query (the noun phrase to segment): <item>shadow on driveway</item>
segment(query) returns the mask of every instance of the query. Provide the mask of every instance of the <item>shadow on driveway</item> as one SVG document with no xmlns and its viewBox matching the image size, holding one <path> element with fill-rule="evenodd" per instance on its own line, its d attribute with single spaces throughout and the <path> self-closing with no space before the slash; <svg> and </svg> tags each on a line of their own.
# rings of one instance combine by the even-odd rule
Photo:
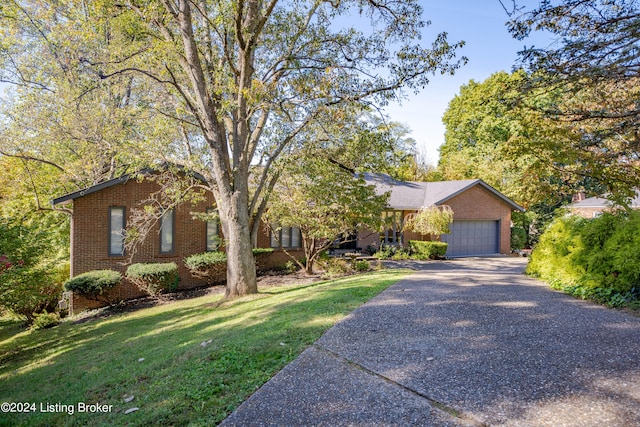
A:
<svg viewBox="0 0 640 427">
<path fill-rule="evenodd" d="M 222 424 L 228 425 L 380 425 L 621 426 L 640 425 L 640 319 L 567 296 L 523 275 L 526 259 L 504 257 L 461 259 L 437 262 L 413 263 L 415 273 L 394 285 L 349 315 L 256 393 Z"/>
</svg>

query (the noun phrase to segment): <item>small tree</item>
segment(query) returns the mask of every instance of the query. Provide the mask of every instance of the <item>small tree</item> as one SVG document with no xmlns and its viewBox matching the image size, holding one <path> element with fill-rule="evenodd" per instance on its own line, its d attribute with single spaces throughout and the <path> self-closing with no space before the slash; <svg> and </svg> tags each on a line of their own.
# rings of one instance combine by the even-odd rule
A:
<svg viewBox="0 0 640 427">
<path fill-rule="evenodd" d="M 432 236 L 437 239 L 440 235 L 450 233 L 450 225 L 453 221 L 454 211 L 447 205 L 437 206 L 433 205 L 421 208 L 417 213 L 409 214 L 405 220 L 404 230 L 413 231 L 420 234 Z"/>
<path fill-rule="evenodd" d="M 350 235 L 354 229 L 365 226 L 376 229 L 381 219 L 381 215 L 387 201 L 387 195 L 377 195 L 373 186 L 366 185 L 364 180 L 337 164 L 321 157 L 308 156 L 288 163 L 277 191 L 273 194 L 269 208 L 265 216 L 273 231 L 277 231 L 282 227 L 296 227 L 300 229 L 306 260 L 306 266 L 293 256 L 294 261 L 308 274 L 312 274 L 314 265 L 319 255 L 343 235 Z"/>
</svg>

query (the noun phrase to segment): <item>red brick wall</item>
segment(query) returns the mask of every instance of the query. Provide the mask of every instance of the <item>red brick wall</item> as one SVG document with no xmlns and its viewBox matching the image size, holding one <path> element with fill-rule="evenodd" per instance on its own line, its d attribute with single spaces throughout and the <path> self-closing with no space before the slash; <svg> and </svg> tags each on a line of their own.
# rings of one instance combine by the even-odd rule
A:
<svg viewBox="0 0 640 427">
<path fill-rule="evenodd" d="M 445 202 L 454 210 L 454 220 L 500 220 L 500 252 L 504 254 L 510 254 L 511 210 L 510 206 L 489 191 L 479 186 L 475 186 Z M 368 244 L 373 243 L 377 246 L 379 245 L 379 234 L 372 234 L 370 230 L 361 230 L 358 235 L 358 245 L 364 249 Z M 404 244 L 407 245 L 410 240 L 431 240 L 432 236 L 418 235 L 420 234 L 408 231 L 404 233 Z M 406 217 L 412 211 L 403 211 L 403 217 Z"/>
<path fill-rule="evenodd" d="M 184 203 L 175 209 L 175 239 L 174 254 L 160 254 L 160 223 L 155 224 L 145 240 L 138 245 L 133 256 L 109 256 L 109 207 L 124 206 L 127 225 L 133 209 L 142 207 L 141 201 L 148 199 L 151 194 L 159 190 L 159 185 L 151 181 L 138 181 L 133 179 L 128 182 L 110 187 L 87 195 L 74 200 L 74 211 L 71 232 L 71 276 L 94 270 L 107 269 L 120 271 L 123 275 L 130 264 L 139 262 L 154 263 L 174 262 L 178 265 L 180 278 L 179 288 L 183 289 L 204 286 L 212 282 L 222 280 L 224 276 L 206 279 L 194 277 L 184 265 L 184 258 L 206 250 L 206 223 L 202 220 L 192 218 L 191 212 L 204 212 L 214 204 L 212 194 L 206 194 L 206 200 L 196 203 Z M 136 298 L 146 295 L 133 284 L 124 279 L 122 283 L 110 292 L 109 298 L 114 301 Z M 281 267 L 290 260 L 289 255 L 276 248 L 272 254 L 261 256 L 258 260 L 258 268 L 263 270 Z M 105 306 L 104 302 L 92 301 L 74 294 L 71 300 L 71 313 L 77 313 L 85 309 Z M 269 229 L 263 225 L 259 233 L 257 247 L 270 247 Z M 305 257 L 303 250 L 293 250 L 288 252 L 299 258 Z"/>
<path fill-rule="evenodd" d="M 445 202 L 454 210 L 454 220 L 500 220 L 500 253 L 506 254 L 510 254 L 511 213 L 511 208 L 503 201 L 487 190 L 477 185 Z"/>
<path fill-rule="evenodd" d="M 595 218 L 595 217 L 604 212 L 608 211 L 608 208 L 596 207 L 585 207 L 577 208 L 573 207 L 569 209 L 571 214 L 580 216 L 589 219 Z"/>
<path fill-rule="evenodd" d="M 206 223 L 202 220 L 192 218 L 191 212 L 204 212 L 213 205 L 213 197 L 208 193 L 205 200 L 195 204 L 187 203 L 178 206 L 175 210 L 175 222 L 174 227 L 175 245 L 173 254 L 160 254 L 159 222 L 154 225 L 146 239 L 138 245 L 132 259 L 126 252 L 124 256 L 109 256 L 109 207 L 124 206 L 127 225 L 131 217 L 132 209 L 141 207 L 141 201 L 149 198 L 150 194 L 159 190 L 158 184 L 150 181 L 138 181 L 133 179 L 125 183 L 113 186 L 87 195 L 74 200 L 71 246 L 71 275 L 74 276 L 91 270 L 110 269 L 124 273 L 131 263 L 146 262 L 174 262 L 178 265 L 180 278 L 179 288 L 191 288 L 205 285 L 206 281 L 193 277 L 184 264 L 184 258 L 192 254 L 204 252 L 206 248 Z M 126 281 L 111 292 L 113 299 L 129 299 L 144 295 L 136 286 Z M 76 313 L 83 309 L 104 305 L 97 302 L 75 297 L 72 302 L 72 312 Z"/>
</svg>

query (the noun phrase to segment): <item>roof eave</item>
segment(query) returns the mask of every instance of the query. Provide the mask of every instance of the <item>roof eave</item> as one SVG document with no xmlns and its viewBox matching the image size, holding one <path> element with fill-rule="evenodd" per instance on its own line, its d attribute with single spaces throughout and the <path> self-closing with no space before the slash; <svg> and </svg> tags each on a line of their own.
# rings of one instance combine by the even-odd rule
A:
<svg viewBox="0 0 640 427">
<path fill-rule="evenodd" d="M 435 203 L 437 205 L 443 204 L 449 200 L 473 187 L 473 186 L 480 185 L 484 188 L 490 192 L 495 196 L 503 201 L 507 204 L 511 206 L 512 210 L 516 210 L 521 212 L 525 212 L 525 209 L 517 204 L 507 197 L 480 179 L 478 179 L 471 182 L 466 186 L 440 200 Z"/>
</svg>

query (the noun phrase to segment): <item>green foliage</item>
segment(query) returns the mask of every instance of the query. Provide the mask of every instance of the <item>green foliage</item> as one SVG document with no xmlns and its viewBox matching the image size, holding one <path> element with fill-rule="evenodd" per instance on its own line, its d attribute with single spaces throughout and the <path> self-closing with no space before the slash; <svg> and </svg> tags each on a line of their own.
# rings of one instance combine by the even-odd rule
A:
<svg viewBox="0 0 640 427">
<path fill-rule="evenodd" d="M 107 293 L 122 281 L 122 276 L 119 272 L 111 270 L 96 270 L 80 274 L 66 281 L 63 287 L 68 291 L 72 291 L 90 299 L 99 300 L 103 298 L 108 301 Z"/>
<path fill-rule="evenodd" d="M 44 312 L 38 314 L 35 318 L 31 326 L 31 328 L 35 330 L 46 329 L 53 327 L 59 324 L 60 318 L 57 313 L 49 313 L 46 311 L 42 311 Z"/>
<path fill-rule="evenodd" d="M 271 254 L 275 250 L 272 248 L 253 248 L 252 251 L 254 257 L 257 257 Z"/>
<path fill-rule="evenodd" d="M 316 155 L 291 158 L 285 169 L 286 173 L 270 200 L 270 206 L 264 217 L 274 227 L 299 227 L 306 259 L 306 273 L 312 273 L 314 264 L 322 252 L 341 236 L 349 235 L 356 229 L 365 226 L 375 229 L 381 220 L 389 195 L 377 195 L 374 187 L 366 184 L 364 180 L 324 157 L 326 154 L 316 153 Z"/>
<path fill-rule="evenodd" d="M 538 245 L 533 252 L 527 272 L 549 282 L 552 286 L 577 296 L 590 299 L 613 306 L 637 304 L 640 286 L 640 237 L 637 231 L 640 227 L 640 212 L 634 211 L 607 213 L 593 220 L 587 220 L 575 217 L 565 217 L 557 219 L 543 234 Z"/>
<path fill-rule="evenodd" d="M 207 279 L 209 284 L 225 281 L 226 277 L 227 265 L 227 257 L 226 253 L 219 251 L 212 251 L 191 255 L 184 260 L 186 266 L 190 271 L 192 275 L 200 278 Z"/>
<path fill-rule="evenodd" d="M 524 249 L 526 245 L 527 235 L 527 231 L 522 227 L 517 226 L 513 226 L 511 229 L 511 250 L 519 250 Z"/>
<path fill-rule="evenodd" d="M 358 272 L 365 272 L 370 270 L 371 268 L 369 262 L 366 260 L 355 260 L 353 264 L 353 269 Z"/>
<path fill-rule="evenodd" d="M 284 266 L 284 270 L 287 274 L 291 274 L 295 273 L 298 269 L 298 265 L 294 262 L 290 260 L 286 262 Z"/>
<path fill-rule="evenodd" d="M 38 313 L 45 311 L 55 311 L 62 292 L 62 284 L 68 278 L 69 270 L 69 263 L 61 257 L 66 255 L 66 251 L 56 247 L 56 234 L 54 230 L 47 232 L 47 225 L 52 224 L 45 221 L 39 222 L 33 220 L 22 223 L 0 217 L 0 307 L 24 319 L 29 323 L 33 322 Z"/>
<path fill-rule="evenodd" d="M 445 257 L 448 246 L 447 242 L 431 241 L 419 241 L 411 240 L 409 243 L 411 257 L 420 260 L 437 259 L 441 259 Z"/>
<path fill-rule="evenodd" d="M 351 272 L 352 270 L 350 262 L 343 258 L 332 257 L 322 262 L 322 266 L 324 270 L 323 277 L 328 278 L 335 278 L 343 276 L 346 274 Z"/>
<path fill-rule="evenodd" d="M 127 269 L 125 277 L 138 286 L 138 288 L 150 295 L 155 297 L 164 292 L 170 292 L 176 290 L 179 282 L 178 268 L 176 264 L 172 262 L 170 263 L 138 263 L 130 265 Z"/>
<path fill-rule="evenodd" d="M 417 213 L 408 215 L 405 221 L 404 229 L 416 232 L 420 234 L 433 236 L 437 237 L 443 234 L 450 233 L 450 225 L 453 221 L 454 212 L 449 206 L 445 205 L 439 206 L 422 207 Z"/>
<path fill-rule="evenodd" d="M 217 266 L 221 264 L 226 266 L 227 258 L 226 253 L 218 251 L 211 251 L 192 255 L 184 259 L 185 264 L 190 270 L 197 271 L 202 271 Z"/>
<path fill-rule="evenodd" d="M 408 251 L 406 251 L 404 247 L 397 245 L 385 244 L 381 244 L 377 251 L 372 255 L 379 259 L 408 259 Z"/>
<path fill-rule="evenodd" d="M 42 162 L 69 174 L 63 182 L 76 177 L 95 183 L 129 165 L 150 159 L 177 159 L 189 169 L 207 177 L 209 190 L 215 193 L 234 271 L 245 270 L 226 285 L 231 295 L 257 291 L 251 257 L 238 249 L 250 245 L 257 232 L 261 214 L 279 175 L 279 155 L 297 150 L 308 142 L 306 131 L 310 126 L 341 126 L 354 108 L 384 105 L 398 96 L 403 89 L 419 89 L 428 83 L 433 73 L 454 73 L 467 59 L 455 57 L 463 42 L 450 42 L 443 31 L 429 44 L 420 39 L 425 24 L 419 2 L 364 2 L 352 0 L 337 2 L 254 2 L 250 8 L 207 0 L 195 3 L 184 1 L 178 9 L 170 2 L 63 2 L 44 6 L 37 0 L 3 3 L 0 33 L 4 36 L 0 53 L 0 80 L 20 86 L 15 97 L 16 109 L 9 109 L 2 123 L 11 122 L 12 138 L 2 138 L 10 141 L 11 155 L 34 158 L 44 154 Z M 359 13 L 372 23 L 363 31 L 349 15 Z"/>
</svg>

